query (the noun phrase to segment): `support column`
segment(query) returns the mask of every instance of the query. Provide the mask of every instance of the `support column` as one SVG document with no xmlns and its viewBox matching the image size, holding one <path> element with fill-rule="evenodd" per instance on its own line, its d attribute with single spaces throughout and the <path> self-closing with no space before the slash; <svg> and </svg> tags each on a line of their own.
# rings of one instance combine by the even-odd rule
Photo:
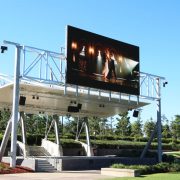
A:
<svg viewBox="0 0 180 180">
<path fill-rule="evenodd" d="M 156 84 L 157 82 L 157 92 L 158 96 L 157 105 L 157 132 L 158 148 L 158 161 L 159 163 L 162 162 L 162 132 L 161 117 L 161 101 L 160 86 L 160 80 L 158 77 Z"/>
<path fill-rule="evenodd" d="M 11 152 L 10 163 L 10 167 L 15 167 L 16 165 L 16 159 L 17 141 L 17 126 L 18 120 L 19 102 L 19 86 L 20 68 L 20 46 L 18 45 L 16 45 L 15 52 L 15 57 L 14 74 L 14 80 L 13 97 L 12 114 L 12 124 L 11 141 Z"/>
</svg>

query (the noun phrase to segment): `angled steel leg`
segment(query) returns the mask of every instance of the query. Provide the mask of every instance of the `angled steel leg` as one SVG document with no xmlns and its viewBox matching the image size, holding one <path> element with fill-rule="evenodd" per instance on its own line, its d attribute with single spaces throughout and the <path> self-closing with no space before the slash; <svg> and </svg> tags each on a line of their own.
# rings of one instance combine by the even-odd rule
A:
<svg viewBox="0 0 180 180">
<path fill-rule="evenodd" d="M 86 154 L 87 152 L 87 156 L 91 156 L 90 157 L 94 155 L 92 149 L 91 150 L 90 136 L 89 132 L 88 119 L 86 116 L 84 119 L 84 123 L 86 135 L 87 151 Z"/>
<path fill-rule="evenodd" d="M 3 156 L 8 142 L 11 132 L 12 126 L 12 121 L 10 118 L 6 127 L 5 134 L 4 134 L 0 148 L 0 163 L 1 161 Z"/>
<path fill-rule="evenodd" d="M 27 145 L 25 144 L 27 144 L 26 131 L 26 125 L 24 112 L 21 112 L 20 115 L 21 119 L 20 117 L 21 124 L 22 134 L 22 138 L 23 144 Z"/>
<path fill-rule="evenodd" d="M 53 118 L 54 123 L 54 127 L 56 139 L 56 143 L 58 147 L 59 151 L 58 155 L 61 156 L 63 156 L 63 151 L 62 147 L 60 143 L 59 130 L 58 123 L 59 125 L 59 117 L 56 115 L 54 115 Z"/>
<path fill-rule="evenodd" d="M 152 141 L 153 141 L 155 134 L 157 131 L 157 125 L 156 123 L 155 128 L 152 132 L 149 140 L 144 148 L 142 153 L 141 154 L 140 159 L 143 159 L 145 156 L 150 146 Z"/>
</svg>

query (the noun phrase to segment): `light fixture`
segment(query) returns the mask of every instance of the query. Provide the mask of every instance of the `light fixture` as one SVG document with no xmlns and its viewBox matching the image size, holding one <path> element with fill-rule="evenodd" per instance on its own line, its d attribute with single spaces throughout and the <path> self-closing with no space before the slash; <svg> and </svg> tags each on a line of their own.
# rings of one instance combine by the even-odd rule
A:
<svg viewBox="0 0 180 180">
<path fill-rule="evenodd" d="M 164 87 L 169 83 L 166 81 L 164 82 L 163 83 L 163 87 Z"/>
<path fill-rule="evenodd" d="M 1 53 L 4 53 L 4 51 L 8 50 L 8 47 L 6 46 L 1 46 Z"/>
<path fill-rule="evenodd" d="M 94 49 L 91 45 L 89 48 L 89 54 L 93 55 L 94 53 Z"/>
<path fill-rule="evenodd" d="M 75 50 L 77 49 L 77 43 L 76 42 L 72 42 L 71 47 L 74 51 Z"/>
</svg>

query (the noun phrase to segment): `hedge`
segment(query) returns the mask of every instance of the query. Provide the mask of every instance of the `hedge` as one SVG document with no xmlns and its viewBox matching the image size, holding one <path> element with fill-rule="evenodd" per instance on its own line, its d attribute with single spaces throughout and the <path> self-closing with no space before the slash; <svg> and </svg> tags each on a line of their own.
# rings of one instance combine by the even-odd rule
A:
<svg viewBox="0 0 180 180">
<path fill-rule="evenodd" d="M 130 165 L 118 164 L 114 164 L 110 167 L 114 168 L 129 169 L 134 169 L 139 170 L 140 174 L 142 175 L 156 173 L 174 172 L 180 172 L 180 164 L 178 163 L 163 163 L 165 162 L 161 163 L 149 166 L 150 165 Z"/>
<path fill-rule="evenodd" d="M 102 140 L 92 139 L 91 141 L 92 145 L 98 147 L 96 148 L 115 149 L 142 149 L 145 147 L 146 143 L 147 142 L 138 142 L 127 140 L 130 138 L 128 137 L 127 136 L 126 140 Z M 27 134 L 27 141 L 28 145 L 41 145 L 41 141 L 44 137 L 44 135 L 40 134 L 35 135 Z M 80 146 L 75 140 L 74 142 L 74 138 L 70 139 L 64 138 L 63 140 L 61 137 L 61 142 L 62 146 L 69 147 L 78 147 Z M 162 143 L 162 146 L 163 150 L 180 150 L 180 144 L 172 143 L 166 144 L 168 143 Z M 150 149 L 157 149 L 157 143 L 153 142 L 151 145 Z M 48 138 L 49 140 L 54 141 L 55 141 L 55 135 L 50 135 Z M 18 135 L 17 139 L 21 141 L 21 135 Z M 0 135 L 0 143 L 2 140 L 2 135 Z M 85 142 L 85 139 L 80 139 L 80 140 Z M 8 142 L 8 147 L 10 144 L 10 142 Z"/>
</svg>

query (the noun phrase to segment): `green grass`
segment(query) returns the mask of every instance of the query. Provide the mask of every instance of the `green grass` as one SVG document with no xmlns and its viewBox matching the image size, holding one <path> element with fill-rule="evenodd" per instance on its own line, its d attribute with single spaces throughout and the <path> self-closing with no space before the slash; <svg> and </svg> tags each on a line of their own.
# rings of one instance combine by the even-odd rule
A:
<svg viewBox="0 0 180 180">
<path fill-rule="evenodd" d="M 118 178 L 108 179 L 109 180 L 179 180 L 180 178 L 180 173 L 160 173 L 158 174 L 146 175 L 138 177 L 131 177 L 121 178 L 123 177 Z"/>
</svg>

